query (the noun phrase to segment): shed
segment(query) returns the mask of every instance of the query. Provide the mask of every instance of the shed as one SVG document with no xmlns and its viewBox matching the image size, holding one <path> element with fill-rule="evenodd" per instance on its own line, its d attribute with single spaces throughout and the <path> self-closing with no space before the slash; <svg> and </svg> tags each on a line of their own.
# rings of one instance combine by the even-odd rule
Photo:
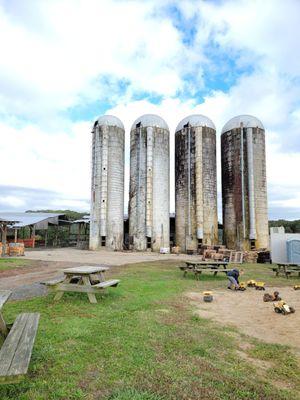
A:
<svg viewBox="0 0 300 400">
<path fill-rule="evenodd" d="M 26 247 L 35 247 L 35 235 L 37 230 L 46 230 L 45 241 L 45 246 L 47 243 L 47 232 L 49 225 L 55 225 L 58 227 L 59 225 L 68 223 L 70 222 L 63 220 L 64 214 L 54 213 L 47 213 L 13 212 L 0 212 L 0 220 L 12 221 L 6 226 L 12 231 L 14 231 L 14 241 L 17 242 L 18 238 L 18 230 L 26 227 L 30 227 L 30 238 L 26 239 L 22 239 Z"/>
</svg>

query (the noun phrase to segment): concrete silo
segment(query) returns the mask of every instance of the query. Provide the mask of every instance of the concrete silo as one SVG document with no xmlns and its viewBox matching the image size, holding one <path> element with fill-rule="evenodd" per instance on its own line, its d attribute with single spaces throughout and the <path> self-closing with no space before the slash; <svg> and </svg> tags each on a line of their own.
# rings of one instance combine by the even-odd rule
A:
<svg viewBox="0 0 300 400">
<path fill-rule="evenodd" d="M 217 197 L 216 156 L 216 128 L 212 121 L 208 118 L 202 115 L 192 115 L 183 119 L 177 126 L 175 136 L 175 189 L 176 225 L 176 244 L 181 247 L 181 251 L 192 250 L 197 250 L 202 244 L 211 245 L 218 243 Z"/>
<path fill-rule="evenodd" d="M 155 251 L 160 251 L 160 248 L 169 248 L 169 134 L 169 129 L 166 123 L 161 117 L 151 114 L 141 116 L 132 125 L 130 136 L 130 181 L 129 204 L 129 228 L 130 244 L 133 249 L 141 251 L 148 249 Z"/>
<path fill-rule="evenodd" d="M 104 248 L 115 250 L 123 250 L 124 196 L 124 149 L 125 133 L 123 124 L 118 118 L 110 115 L 104 115 L 95 122 L 92 132 L 92 176 L 91 199 L 90 247 L 93 250 Z"/>
<path fill-rule="evenodd" d="M 223 209 L 224 240 L 227 247 L 231 249 L 247 250 L 252 249 L 265 248 L 269 248 L 267 195 L 266 172 L 265 143 L 265 131 L 263 125 L 257 118 L 247 115 L 242 115 L 231 119 L 223 128 L 221 138 L 222 168 L 222 187 Z"/>
</svg>

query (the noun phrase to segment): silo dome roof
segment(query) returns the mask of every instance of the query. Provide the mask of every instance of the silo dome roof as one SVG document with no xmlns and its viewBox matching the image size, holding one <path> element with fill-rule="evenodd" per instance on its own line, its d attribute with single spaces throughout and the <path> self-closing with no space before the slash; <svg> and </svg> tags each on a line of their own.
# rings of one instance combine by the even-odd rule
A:
<svg viewBox="0 0 300 400">
<path fill-rule="evenodd" d="M 216 130 L 216 128 L 213 122 L 207 117 L 203 115 L 199 114 L 194 114 L 186 117 L 177 125 L 176 132 L 177 132 L 183 129 L 184 125 L 188 123 L 193 127 L 205 127 L 205 126 L 213 129 Z"/>
<path fill-rule="evenodd" d="M 222 130 L 222 134 L 236 128 L 239 128 L 242 122 L 244 128 L 255 128 L 257 127 L 263 130 L 264 130 L 264 127 L 261 121 L 255 117 L 250 115 L 239 115 L 229 120 L 224 126 Z"/>
<path fill-rule="evenodd" d="M 124 130 L 124 126 L 121 120 L 118 118 L 112 115 L 103 115 L 97 119 L 96 123 L 101 126 L 116 126 Z"/>
<path fill-rule="evenodd" d="M 164 120 L 164 119 L 157 115 L 153 114 L 147 114 L 143 115 L 134 121 L 133 125 L 132 125 L 131 129 L 135 129 L 136 125 L 140 122 L 143 127 L 156 127 L 164 129 L 169 130 L 167 123 Z"/>
</svg>

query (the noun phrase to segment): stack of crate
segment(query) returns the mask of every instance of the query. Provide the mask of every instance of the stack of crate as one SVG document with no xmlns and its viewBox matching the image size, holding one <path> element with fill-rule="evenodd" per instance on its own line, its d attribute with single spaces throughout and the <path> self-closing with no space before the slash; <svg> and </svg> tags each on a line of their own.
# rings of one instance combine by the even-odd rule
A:
<svg viewBox="0 0 300 400">
<path fill-rule="evenodd" d="M 24 243 L 9 243 L 9 255 L 12 256 L 24 256 Z"/>
<path fill-rule="evenodd" d="M 257 251 L 245 251 L 244 254 L 244 262 L 249 263 L 257 263 L 258 253 Z"/>
<path fill-rule="evenodd" d="M 9 255 L 9 247 L 6 243 L 5 248 L 5 255 Z M 0 243 L 0 258 L 2 254 L 3 245 L 1 241 Z"/>
</svg>

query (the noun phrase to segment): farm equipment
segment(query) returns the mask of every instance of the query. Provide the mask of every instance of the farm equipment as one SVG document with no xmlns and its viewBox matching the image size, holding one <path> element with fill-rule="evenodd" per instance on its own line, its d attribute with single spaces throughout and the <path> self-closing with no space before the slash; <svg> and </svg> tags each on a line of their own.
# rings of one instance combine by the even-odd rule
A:
<svg viewBox="0 0 300 400">
<path fill-rule="evenodd" d="M 276 301 L 280 301 L 281 299 L 279 295 L 279 292 L 277 291 L 276 290 L 273 294 L 265 293 L 263 297 L 263 301 L 266 302 Z"/>
<path fill-rule="evenodd" d="M 300 285 L 294 285 L 294 290 L 300 290 Z"/>
<path fill-rule="evenodd" d="M 247 286 L 250 287 L 255 287 L 256 285 L 256 281 L 254 280 L 248 280 L 247 282 Z"/>
<path fill-rule="evenodd" d="M 255 289 L 258 290 L 265 290 L 265 282 L 256 282 L 255 285 Z"/>
<path fill-rule="evenodd" d="M 239 284 L 239 288 L 236 290 L 245 291 L 247 286 L 245 282 L 240 282 Z"/>
<path fill-rule="evenodd" d="M 211 291 L 207 291 L 203 292 L 203 298 L 204 302 L 212 302 L 213 300 L 213 292 Z"/>
<path fill-rule="evenodd" d="M 283 301 L 278 301 L 280 302 L 274 303 L 274 310 L 276 313 L 280 313 L 284 315 L 287 315 L 295 312 L 295 309 L 287 304 Z"/>
</svg>

